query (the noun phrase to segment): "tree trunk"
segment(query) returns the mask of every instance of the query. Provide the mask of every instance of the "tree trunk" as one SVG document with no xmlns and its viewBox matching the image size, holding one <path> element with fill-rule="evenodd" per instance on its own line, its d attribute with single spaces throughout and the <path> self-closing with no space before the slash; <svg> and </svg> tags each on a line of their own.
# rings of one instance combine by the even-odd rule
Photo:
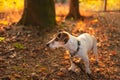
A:
<svg viewBox="0 0 120 80">
<path fill-rule="evenodd" d="M 71 19 L 72 18 L 76 20 L 84 17 L 80 15 L 79 10 L 79 0 L 71 0 L 70 2 L 70 6 L 68 16 L 67 14 L 66 19 Z"/>
<path fill-rule="evenodd" d="M 107 11 L 107 0 L 104 0 L 104 11 Z"/>
<path fill-rule="evenodd" d="M 55 26 L 56 23 L 55 18 L 55 10 L 54 1 L 52 0 L 25 0 L 24 12 L 23 13 L 22 17 L 18 23 L 18 25 L 26 25 L 39 26 L 39 29 L 44 29 L 42 28 L 48 27 Z"/>
</svg>

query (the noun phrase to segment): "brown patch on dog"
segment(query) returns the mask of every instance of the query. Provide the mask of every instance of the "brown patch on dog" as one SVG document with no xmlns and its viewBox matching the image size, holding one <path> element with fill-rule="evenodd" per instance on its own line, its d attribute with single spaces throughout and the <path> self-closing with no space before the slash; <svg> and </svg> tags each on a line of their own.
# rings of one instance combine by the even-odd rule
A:
<svg viewBox="0 0 120 80">
<path fill-rule="evenodd" d="M 59 32 L 56 37 L 55 40 L 56 41 L 62 41 L 66 44 L 67 43 L 69 39 L 69 35 L 67 33 L 63 32 Z"/>
</svg>

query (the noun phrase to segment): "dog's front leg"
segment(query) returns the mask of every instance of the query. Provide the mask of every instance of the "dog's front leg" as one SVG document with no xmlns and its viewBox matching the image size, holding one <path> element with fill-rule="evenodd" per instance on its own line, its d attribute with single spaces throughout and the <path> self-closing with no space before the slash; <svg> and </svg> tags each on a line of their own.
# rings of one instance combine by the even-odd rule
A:
<svg viewBox="0 0 120 80">
<path fill-rule="evenodd" d="M 70 71 L 71 71 L 75 72 L 76 66 L 73 62 L 72 59 L 70 59 L 71 65 L 68 69 Z"/>
</svg>

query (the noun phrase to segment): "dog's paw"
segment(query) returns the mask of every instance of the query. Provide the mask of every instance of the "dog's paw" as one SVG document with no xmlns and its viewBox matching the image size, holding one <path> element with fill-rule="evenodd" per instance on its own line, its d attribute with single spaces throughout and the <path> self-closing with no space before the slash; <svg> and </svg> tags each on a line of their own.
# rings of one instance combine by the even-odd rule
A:
<svg viewBox="0 0 120 80">
<path fill-rule="evenodd" d="M 91 73 L 90 69 L 86 69 L 86 73 L 88 74 L 92 74 Z"/>
</svg>

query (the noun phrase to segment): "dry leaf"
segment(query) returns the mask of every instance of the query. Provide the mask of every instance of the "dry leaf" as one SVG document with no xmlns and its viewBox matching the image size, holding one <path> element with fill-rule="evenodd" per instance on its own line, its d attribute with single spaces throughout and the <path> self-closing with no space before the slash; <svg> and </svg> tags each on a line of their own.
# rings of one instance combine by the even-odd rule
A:
<svg viewBox="0 0 120 80">
<path fill-rule="evenodd" d="M 98 65 L 101 67 L 105 67 L 105 64 L 100 61 L 99 61 Z"/>
<path fill-rule="evenodd" d="M 0 57 L 0 61 L 4 61 L 5 59 L 2 58 L 4 57 Z"/>
<path fill-rule="evenodd" d="M 61 61 L 61 65 L 68 65 L 69 63 L 69 62 L 65 60 L 66 61 Z"/>
<path fill-rule="evenodd" d="M 40 68 L 39 72 L 46 72 L 47 70 L 47 68 L 43 67 L 44 68 Z"/>
<path fill-rule="evenodd" d="M 98 19 L 95 19 L 91 21 L 91 23 L 95 23 L 98 22 Z"/>
<path fill-rule="evenodd" d="M 103 61 L 104 59 L 104 57 L 102 56 L 100 56 L 98 57 L 100 61 Z"/>
<path fill-rule="evenodd" d="M 22 76 L 18 74 L 14 74 L 15 79 L 16 78 L 20 78 Z"/>
<path fill-rule="evenodd" d="M 13 58 L 17 56 L 16 52 L 15 54 L 14 52 L 11 56 L 10 54 L 10 58 Z"/>
<path fill-rule="evenodd" d="M 116 55 L 117 54 L 116 51 L 111 51 L 110 55 Z"/>
<path fill-rule="evenodd" d="M 96 69 L 93 71 L 97 72 L 101 72 L 105 70 L 102 68 L 95 68 Z"/>
<path fill-rule="evenodd" d="M 64 59 L 67 59 L 65 60 L 69 59 L 69 55 L 65 54 L 64 57 Z"/>
<path fill-rule="evenodd" d="M 30 66 L 26 63 L 21 64 L 24 66 L 22 67 L 26 67 Z"/>
<path fill-rule="evenodd" d="M 64 73 L 61 71 L 60 71 L 56 74 L 59 76 L 64 76 Z"/>
<path fill-rule="evenodd" d="M 72 60 L 77 63 L 79 63 L 81 60 L 81 58 L 77 57 L 73 57 Z"/>
<path fill-rule="evenodd" d="M 69 59 L 69 51 L 67 49 L 64 55 L 64 59 Z"/>
<path fill-rule="evenodd" d="M 90 58 L 91 61 L 96 61 L 96 59 L 94 58 Z"/>
</svg>

